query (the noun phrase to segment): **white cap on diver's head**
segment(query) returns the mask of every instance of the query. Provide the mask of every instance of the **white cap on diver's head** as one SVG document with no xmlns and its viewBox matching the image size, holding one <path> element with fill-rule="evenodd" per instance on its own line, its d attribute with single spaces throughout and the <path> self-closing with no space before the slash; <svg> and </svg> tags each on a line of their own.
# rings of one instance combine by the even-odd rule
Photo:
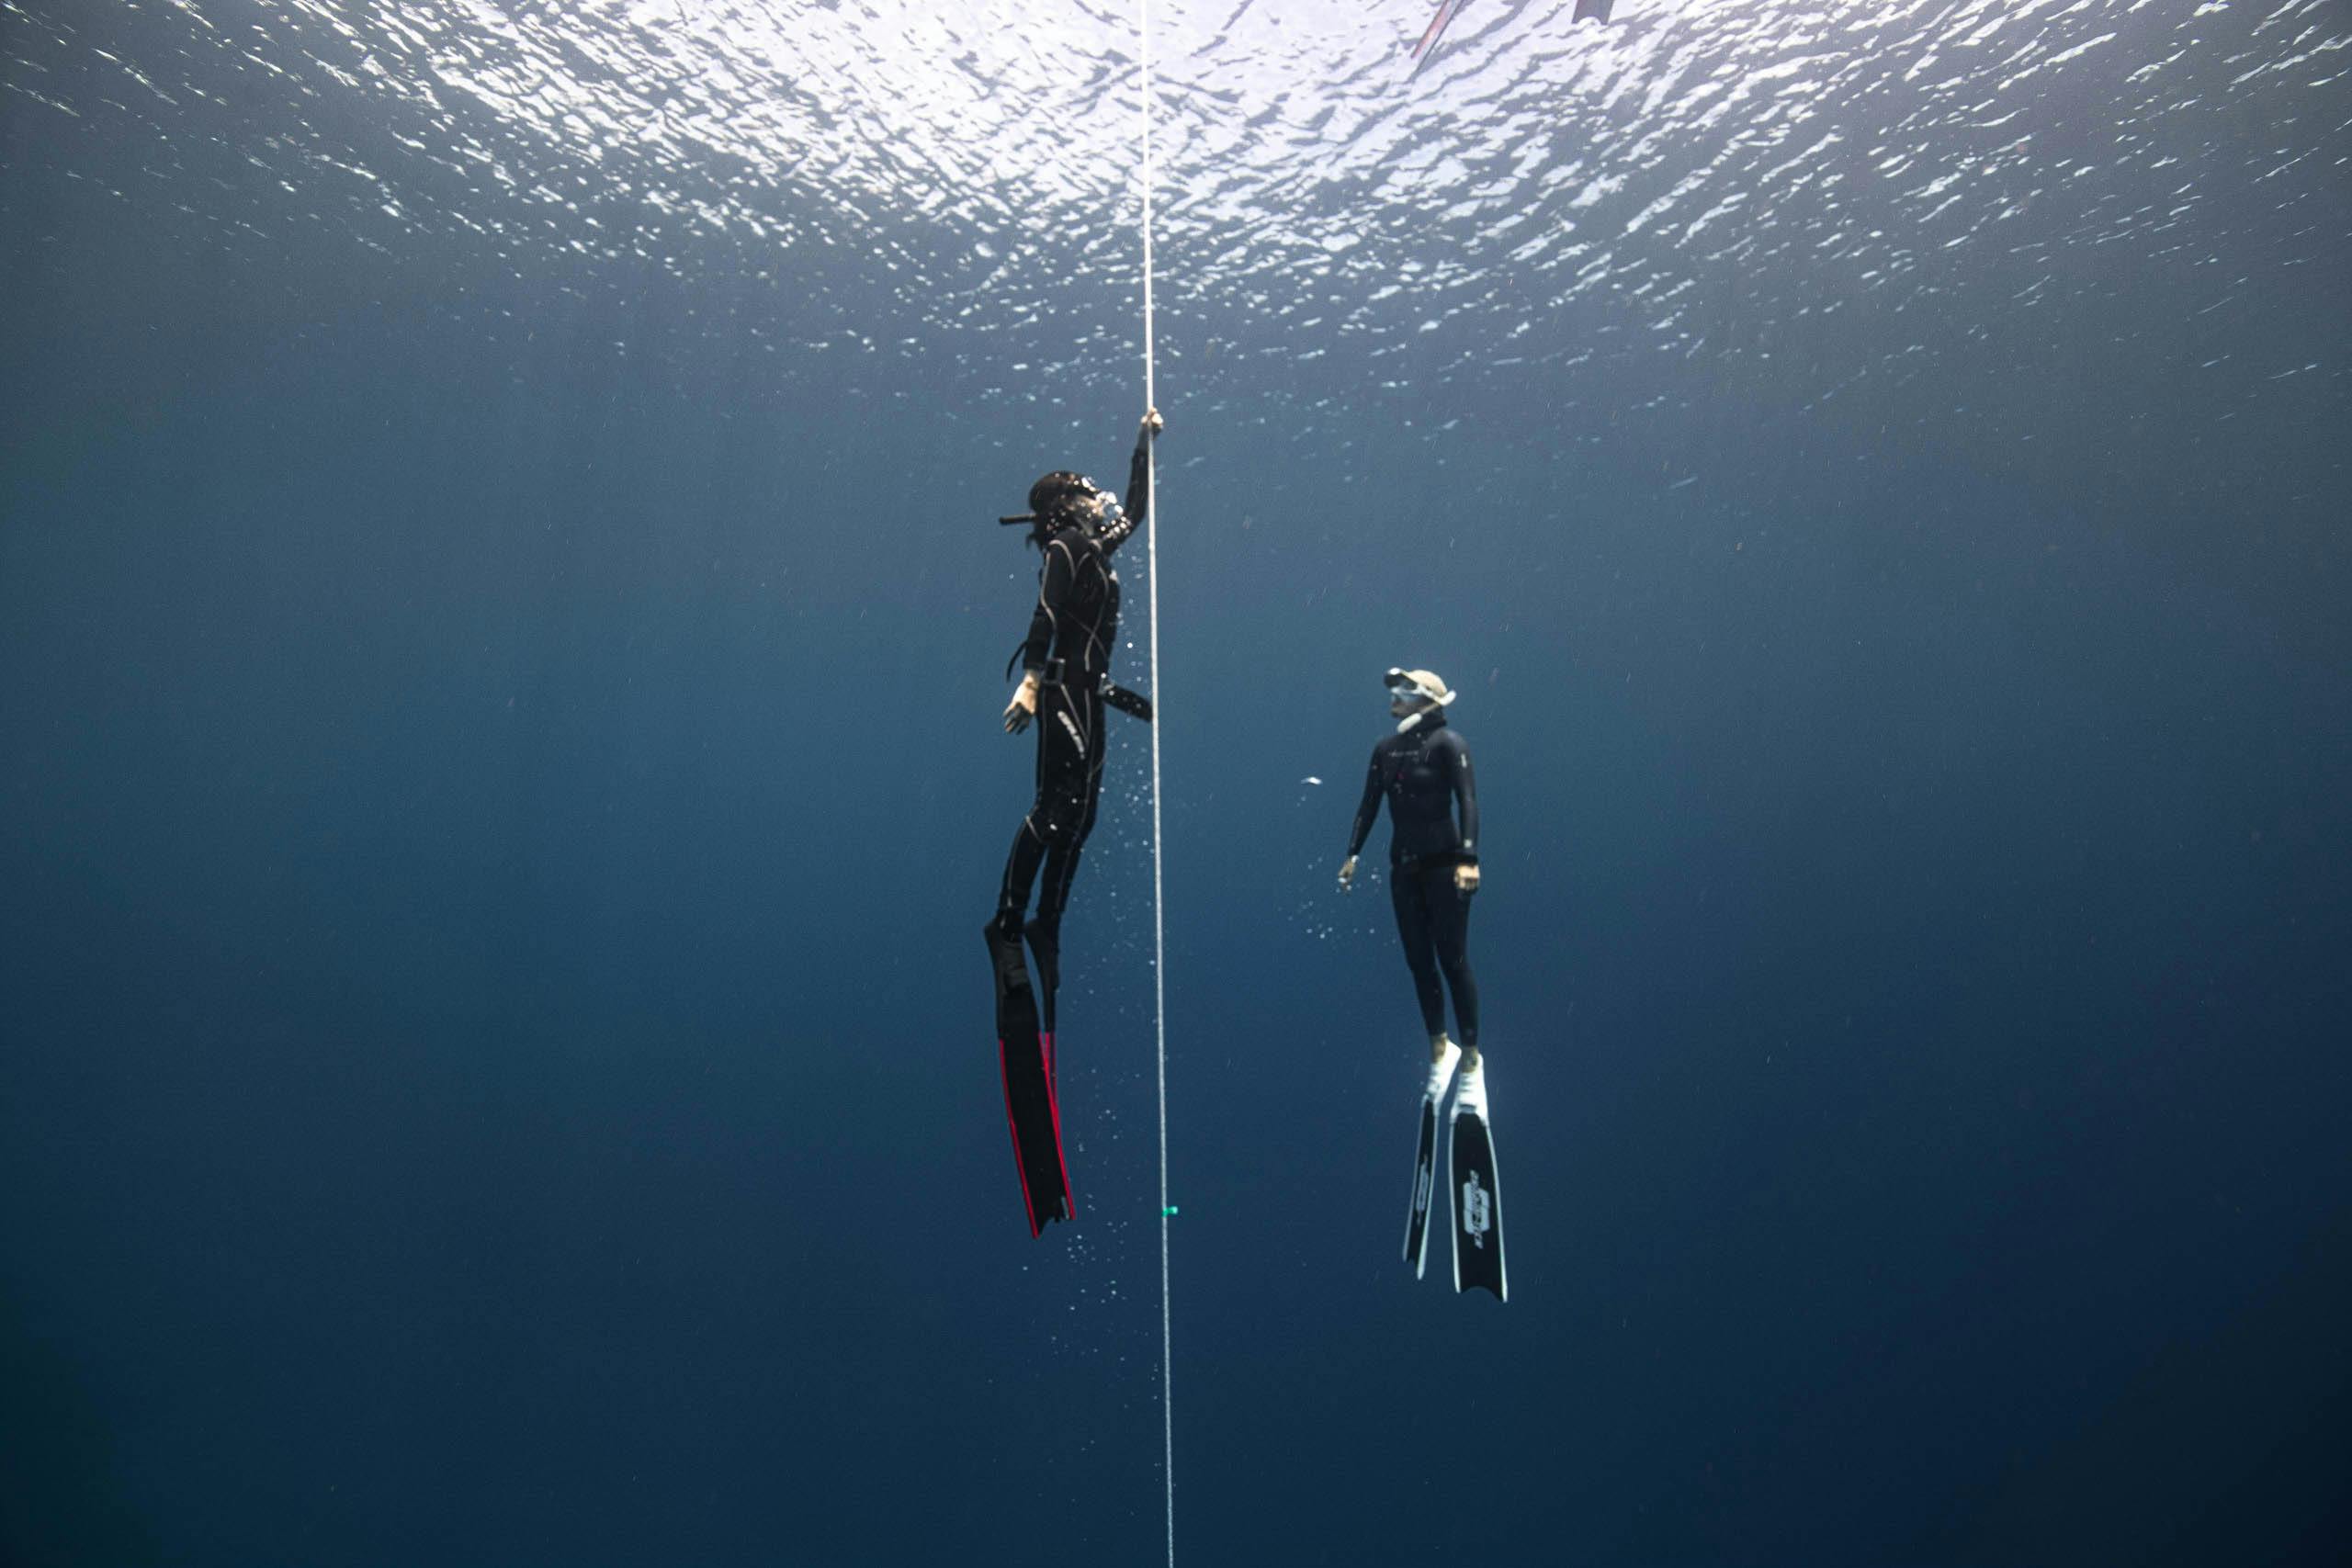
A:
<svg viewBox="0 0 2352 1568">
<path fill-rule="evenodd" d="M 1456 701 L 1457 694 L 1448 688 L 1440 677 L 1430 671 L 1391 669 L 1385 677 L 1385 683 L 1394 696 L 1420 698 L 1437 706 L 1450 705 Z"/>
</svg>

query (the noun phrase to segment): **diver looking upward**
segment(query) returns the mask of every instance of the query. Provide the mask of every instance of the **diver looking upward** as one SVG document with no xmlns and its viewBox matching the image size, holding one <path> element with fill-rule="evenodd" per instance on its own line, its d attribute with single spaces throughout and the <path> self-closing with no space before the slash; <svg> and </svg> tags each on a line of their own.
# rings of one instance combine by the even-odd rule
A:
<svg viewBox="0 0 2352 1568">
<path fill-rule="evenodd" d="M 1400 935 L 1430 1043 L 1433 1085 L 1441 1095 L 1457 1048 L 1445 1030 L 1445 993 L 1451 989 L 1465 1076 L 1478 1071 L 1478 998 L 1466 951 L 1470 902 L 1478 886 L 1477 810 L 1474 777 L 1466 743 L 1448 724 L 1445 707 L 1456 695 L 1431 671 L 1393 670 L 1385 677 L 1398 730 L 1375 745 L 1340 879 L 1343 890 L 1351 887 L 1358 857 L 1385 797 L 1392 818 L 1391 891 Z"/>
<path fill-rule="evenodd" d="M 1420 1276 L 1425 1259 L 1429 1209 L 1438 1190 L 1437 1145 L 1438 1111 L 1461 1066 L 1451 1122 L 1451 1212 L 1455 1289 L 1483 1288 L 1508 1300 L 1499 1188 L 1478 1033 L 1478 992 L 1466 954 L 1470 904 L 1478 886 L 1478 803 L 1467 745 L 1445 716 L 1456 695 L 1431 671 L 1391 669 L 1385 678 L 1397 730 L 1375 745 L 1339 880 L 1342 890 L 1351 889 L 1358 857 L 1385 797 L 1392 818 L 1390 884 L 1396 921 L 1431 1049 L 1420 1119 L 1404 1258 Z M 1445 997 L 1451 991 L 1461 1045 L 1445 1032 Z"/>
<path fill-rule="evenodd" d="M 1105 703 L 1147 718 L 1149 705 L 1109 682 L 1109 665 L 1116 636 L 1121 587 L 1108 558 L 1148 518 L 1150 445 L 1164 423 L 1156 410 L 1143 416 L 1132 457 L 1125 504 L 1075 471 L 1058 470 L 1041 477 L 1029 491 L 1030 512 L 1001 521 L 1030 524 L 1028 540 L 1041 551 L 1040 591 L 1018 659 L 1025 673 L 1002 716 L 1008 734 L 1037 723 L 1035 801 L 1016 831 L 1001 883 L 997 912 L 987 927 L 993 949 L 1025 935 L 1036 961 L 1043 998 L 1041 1027 L 1053 1032 L 1060 924 L 1083 848 L 1096 818 L 1104 754 L 1102 722 Z M 1033 886 L 1037 887 L 1037 910 L 1026 914 Z"/>
<path fill-rule="evenodd" d="M 1104 750 L 1102 719 L 1106 705 L 1149 721 L 1149 702 L 1112 684 L 1107 676 L 1117 629 L 1120 586 L 1108 557 L 1146 521 L 1149 502 L 1151 444 L 1163 423 L 1155 410 L 1143 417 L 1133 456 L 1125 506 L 1080 474 L 1060 469 L 1039 478 L 1029 492 L 1029 512 L 1001 522 L 1030 525 L 1029 541 L 1041 550 L 1040 589 L 1026 637 L 1014 656 L 1025 671 L 1002 716 L 1008 734 L 1038 725 L 1035 800 L 1016 832 L 1001 882 L 997 911 L 984 928 L 993 974 L 997 1028 L 1008 1115 L 1033 1239 L 1046 1223 L 1075 1213 L 1061 1143 L 1054 1060 L 1060 921 L 1099 802 Z M 1023 950 L 1024 934 L 1037 966 L 1034 988 Z M 1035 916 L 1026 911 L 1042 870 L 1043 882 Z"/>
</svg>

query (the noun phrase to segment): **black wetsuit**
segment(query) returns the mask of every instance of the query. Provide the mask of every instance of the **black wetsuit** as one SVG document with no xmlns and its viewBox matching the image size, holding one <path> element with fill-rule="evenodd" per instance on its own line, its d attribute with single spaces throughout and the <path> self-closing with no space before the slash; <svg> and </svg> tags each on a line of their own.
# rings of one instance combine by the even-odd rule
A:
<svg viewBox="0 0 2352 1568">
<path fill-rule="evenodd" d="M 1038 733 L 1035 799 L 1017 831 L 1005 866 L 994 929 L 1008 933 L 1022 930 L 1031 889 L 1044 869 L 1036 912 L 1025 924 L 1045 993 L 1045 1027 L 1050 1031 L 1057 976 L 1058 928 L 1086 840 L 1094 824 L 1102 782 L 1105 690 L 1117 626 L 1121 588 L 1108 558 L 1147 519 L 1149 502 L 1148 434 L 1137 438 L 1121 520 L 1097 532 L 1080 525 L 1055 527 L 1044 544 L 1038 600 L 1020 658 L 1026 671 L 1040 678 L 1035 721 Z"/>
<path fill-rule="evenodd" d="M 1374 750 L 1363 799 L 1353 825 L 1347 855 L 1358 856 L 1385 795 L 1392 814 L 1391 888 L 1397 921 L 1427 1032 L 1433 1036 L 1444 1031 L 1444 997 L 1439 976 L 1452 991 L 1462 1046 L 1474 1049 L 1478 1042 L 1477 991 L 1465 952 L 1471 895 L 1456 888 L 1454 868 L 1477 863 L 1478 817 L 1473 772 L 1465 742 L 1437 708 L 1408 729 L 1383 739 Z M 1458 798 L 1460 812 L 1458 827 L 1453 807 Z"/>
</svg>

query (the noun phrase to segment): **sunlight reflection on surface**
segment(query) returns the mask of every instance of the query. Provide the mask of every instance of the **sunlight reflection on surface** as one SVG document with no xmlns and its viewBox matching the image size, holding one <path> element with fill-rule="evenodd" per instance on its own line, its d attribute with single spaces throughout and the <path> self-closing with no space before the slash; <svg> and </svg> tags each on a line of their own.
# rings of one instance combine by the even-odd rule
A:
<svg viewBox="0 0 2352 1568">
<path fill-rule="evenodd" d="M 2352 30 L 2324 0 L 2163 6 L 2153 0 L 1628 0 L 1610 25 L 1571 23 L 1572 0 L 1467 6 L 1419 75 L 1408 77 L 1425 0 L 1159 0 L 1153 9 L 1162 289 L 1177 321 L 1240 316 L 1262 352 L 1305 366 L 1331 355 L 1362 367 L 1409 346 L 1422 378 L 1646 351 L 1758 367 L 1773 353 L 1762 323 L 1916 309 L 1918 325 L 1806 359 L 1818 396 L 1917 358 L 1987 312 L 2035 309 L 2097 287 L 2054 258 L 2094 243 L 2112 268 L 2162 265 L 2217 191 L 2265 182 L 2284 238 L 2320 260 L 2324 237 L 2297 239 L 2293 209 L 2325 183 L 2310 138 L 2246 136 L 2342 81 Z M 499 6 L 481 0 L 292 0 L 232 8 L 175 0 L 182 36 L 133 60 L 111 51 L 92 78 L 171 144 L 184 176 L 212 175 L 196 208 L 230 231 L 339 222 L 379 247 L 407 231 L 452 235 L 522 274 L 569 258 L 651 265 L 684 277 L 721 266 L 765 280 L 787 270 L 811 311 L 773 327 L 784 340 L 885 351 L 1039 320 L 1133 291 L 1139 129 L 1136 17 L 1129 6 L 621 0 Z M 75 26 L 32 9 L 9 42 L 9 85 L 71 114 L 55 67 L 87 49 Z M 1042 343 L 1038 373 L 1084 369 L 1106 341 L 1079 327 Z M 1556 323 L 1579 306 L 1601 315 L 1575 334 Z M 872 320 L 877 285 L 899 321 Z"/>
</svg>

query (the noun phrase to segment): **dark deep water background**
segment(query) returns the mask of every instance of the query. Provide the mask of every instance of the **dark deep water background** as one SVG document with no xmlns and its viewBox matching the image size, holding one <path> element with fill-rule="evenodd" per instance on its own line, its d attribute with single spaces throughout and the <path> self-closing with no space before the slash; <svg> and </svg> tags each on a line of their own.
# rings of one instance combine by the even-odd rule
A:
<svg viewBox="0 0 2352 1568">
<path fill-rule="evenodd" d="M 2352 1425 L 2352 1171 L 2346 1156 L 2352 558 L 2341 524 L 2352 420 L 2352 98 L 2321 60 L 2265 98 L 2225 68 L 2178 90 L 2218 118 L 2172 148 L 2210 183 L 2180 233 L 2073 225 L 2139 199 L 2095 130 L 2105 85 L 2164 51 L 2144 11 L 2111 5 L 2106 77 L 2043 79 L 2081 171 L 2026 216 L 2054 283 L 2024 300 L 1980 248 L 1810 314 L 1818 269 L 1767 250 L 1690 265 L 1701 349 L 1630 344 L 1647 311 L 1595 287 L 1536 304 L 1544 353 L 1478 369 L 1477 310 L 1293 355 L 1263 291 L 1212 284 L 1220 219 L 1178 201 L 1163 258 L 1163 612 L 1178 1551 L 1201 1562 L 1976 1563 L 2339 1561 Z M 12 1563 L 1136 1562 L 1163 1552 L 1145 732 L 1123 724 L 1071 929 L 1064 1068 L 1080 1223 L 1023 1235 L 976 938 L 1029 773 L 996 719 L 1032 566 L 989 522 L 1046 466 L 1116 473 L 1141 400 L 1117 170 L 1070 266 L 1025 268 L 1029 303 L 991 316 L 992 282 L 932 290 L 981 313 L 956 330 L 869 258 L 926 254 L 904 214 L 775 258 L 645 209 L 643 253 L 571 250 L 347 206 L 292 141 L 364 149 L 410 213 L 458 211 L 360 95 L 285 105 L 210 37 L 318 28 L 333 7 L 59 6 L 0 9 L 0 1557 Z M 1512 1249 L 1510 1307 L 1411 1280 L 1395 1261 L 1421 1043 L 1381 888 L 1329 889 L 1392 662 L 1443 671 L 1480 765 L 1488 855 L 1475 931 Z M 2342 60 L 2343 9 L 2218 10 L 2236 49 L 2283 12 Z M 1525 9 L 1459 46 L 1507 56 Z M 2272 181 L 2224 177 L 2256 140 Z"/>
</svg>

